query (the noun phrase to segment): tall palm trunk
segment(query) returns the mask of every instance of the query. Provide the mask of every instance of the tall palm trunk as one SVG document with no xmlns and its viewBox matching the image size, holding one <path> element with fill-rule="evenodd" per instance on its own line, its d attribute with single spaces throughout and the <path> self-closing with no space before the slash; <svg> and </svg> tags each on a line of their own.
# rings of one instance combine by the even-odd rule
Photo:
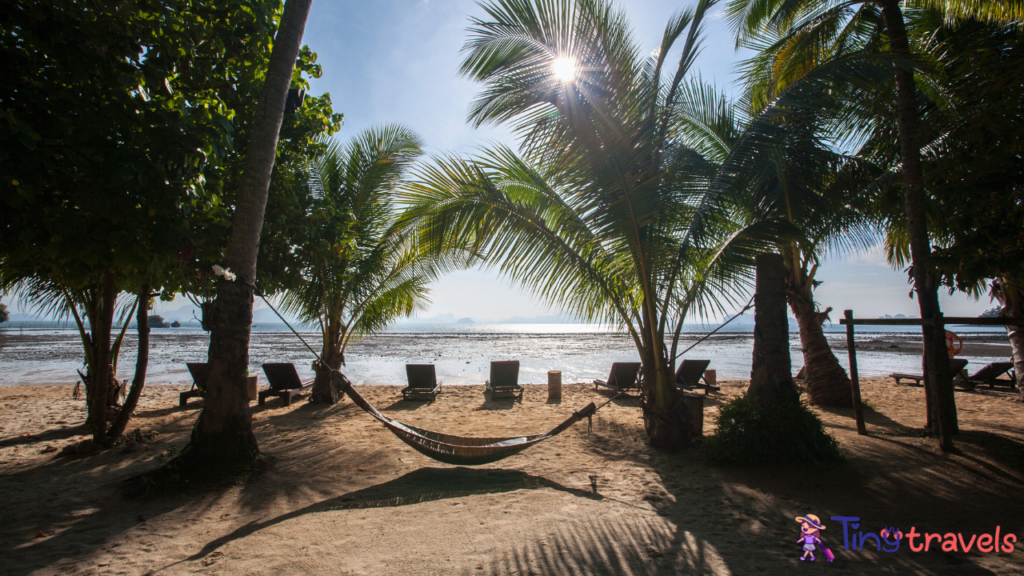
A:
<svg viewBox="0 0 1024 576">
<path fill-rule="evenodd" d="M 926 201 L 917 137 L 918 114 L 914 71 L 900 67 L 896 71 L 899 139 L 901 155 L 905 206 L 908 226 L 914 283 L 922 319 L 938 319 L 941 314 L 938 296 L 938 284 L 930 266 L 930 247 L 925 210 Z M 941 450 L 952 450 L 952 435 L 957 434 L 957 418 L 951 373 L 945 346 L 944 331 L 941 326 L 923 326 L 924 346 L 923 364 L 928 402 L 928 427 L 939 434 Z M 911 58 L 903 15 L 898 0 L 878 0 L 877 4 L 881 7 L 892 53 L 905 59 Z"/>
<path fill-rule="evenodd" d="M 246 470 L 259 455 L 259 448 L 252 430 L 246 385 L 246 373 L 252 317 L 256 261 L 268 192 L 287 95 L 312 0 L 287 0 L 273 46 L 265 81 L 256 110 L 232 223 L 232 231 L 226 250 L 225 264 L 237 277 L 237 281 L 220 280 L 210 322 L 209 372 L 204 407 L 194 428 L 185 458 L 209 470 L 236 472 Z"/>
<path fill-rule="evenodd" d="M 752 402 L 765 406 L 798 402 L 798 396 L 792 377 L 788 321 L 786 313 L 786 273 L 783 256 L 776 254 L 760 254 L 756 257 L 755 304 L 755 323 L 751 381 L 747 395 Z"/>
<path fill-rule="evenodd" d="M 847 374 L 833 353 L 823 332 L 822 325 L 828 318 L 829 308 L 823 312 L 819 311 L 813 300 L 814 270 L 809 274 L 805 266 L 796 270 L 787 270 L 787 299 L 797 321 L 804 361 L 804 372 L 808 398 L 811 404 L 822 406 L 847 407 L 852 405 L 852 384 Z"/>
</svg>

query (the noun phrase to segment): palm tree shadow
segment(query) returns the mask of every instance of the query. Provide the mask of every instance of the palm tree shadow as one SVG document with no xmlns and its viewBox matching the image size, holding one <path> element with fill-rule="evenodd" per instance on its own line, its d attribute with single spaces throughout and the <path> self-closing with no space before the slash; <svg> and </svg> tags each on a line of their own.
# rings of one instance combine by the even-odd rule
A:
<svg viewBox="0 0 1024 576">
<path fill-rule="evenodd" d="M 174 564 L 199 560 L 228 543 L 248 536 L 262 529 L 308 514 L 337 510 L 395 507 L 473 495 L 501 493 L 524 489 L 549 488 L 584 498 L 599 500 L 604 499 L 600 494 L 580 489 L 570 488 L 542 477 L 532 475 L 516 470 L 492 469 L 455 468 L 422 468 L 387 482 L 325 500 L 262 522 L 251 522 L 229 533 L 206 544 L 199 552 Z"/>
</svg>

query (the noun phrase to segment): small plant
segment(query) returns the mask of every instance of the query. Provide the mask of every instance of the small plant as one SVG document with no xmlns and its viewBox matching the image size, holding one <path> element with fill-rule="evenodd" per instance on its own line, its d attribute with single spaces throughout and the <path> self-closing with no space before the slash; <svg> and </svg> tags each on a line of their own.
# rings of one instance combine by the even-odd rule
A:
<svg viewBox="0 0 1024 576">
<path fill-rule="evenodd" d="M 725 465 L 790 464 L 820 464 L 843 461 L 844 457 L 839 442 L 827 432 L 818 416 L 801 403 L 789 403 L 766 407 L 752 403 L 745 396 L 734 400 L 723 406 L 719 415 L 715 433 L 706 439 L 702 447 L 702 453 L 709 462 Z"/>
</svg>

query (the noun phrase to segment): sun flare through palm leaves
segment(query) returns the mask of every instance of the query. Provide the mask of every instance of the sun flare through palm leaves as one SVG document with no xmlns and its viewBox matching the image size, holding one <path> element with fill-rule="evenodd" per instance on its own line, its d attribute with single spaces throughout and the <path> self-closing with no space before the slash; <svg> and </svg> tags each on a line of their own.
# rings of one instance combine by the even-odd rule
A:
<svg viewBox="0 0 1024 576">
<path fill-rule="evenodd" d="M 560 81 L 564 83 L 572 82 L 577 77 L 577 63 L 574 58 L 566 56 L 561 56 L 556 58 L 552 63 L 552 70 L 555 77 Z"/>
</svg>

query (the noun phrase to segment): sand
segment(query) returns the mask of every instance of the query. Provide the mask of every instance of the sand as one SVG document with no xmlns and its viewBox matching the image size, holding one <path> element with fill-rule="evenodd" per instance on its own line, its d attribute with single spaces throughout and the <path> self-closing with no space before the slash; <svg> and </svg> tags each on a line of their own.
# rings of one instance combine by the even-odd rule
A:
<svg viewBox="0 0 1024 576">
<path fill-rule="evenodd" d="M 66 385 L 0 387 L 0 519 L 0 573 L 5 574 L 616 574 L 777 574 L 831 572 L 846 574 L 1024 574 L 1024 551 L 1007 554 L 929 551 L 912 554 L 905 542 L 896 553 L 845 550 L 838 515 L 861 517 L 861 530 L 877 531 L 886 526 L 969 536 L 999 529 L 1024 541 L 1022 406 L 1007 389 L 956 392 L 962 432 L 954 454 L 940 454 L 933 439 L 921 438 L 917 429 L 923 425 L 923 389 L 869 378 L 862 383 L 870 437 L 857 437 L 849 409 L 817 411 L 850 456 L 846 462 L 821 470 L 774 467 L 737 471 L 704 464 L 697 450 L 665 455 L 647 447 L 636 399 L 617 399 L 597 414 L 591 436 L 584 421 L 554 439 L 504 461 L 475 468 L 448 466 L 417 454 L 347 400 L 330 408 L 301 401 L 284 408 L 275 400 L 255 409 L 254 430 L 272 466 L 264 475 L 247 483 L 208 488 L 178 497 L 124 499 L 121 486 L 126 478 L 157 467 L 185 444 L 199 406 L 177 409 L 177 386 L 148 387 L 131 426 L 159 432 L 143 449 L 68 457 L 52 451 L 80 441 L 85 410 Z M 398 386 L 361 386 L 366 398 L 392 417 L 428 428 L 469 435 L 501 435 L 543 431 L 564 419 L 573 409 L 608 398 L 587 385 L 567 385 L 561 403 L 548 403 L 544 386 L 528 386 L 522 402 L 486 400 L 479 386 L 447 387 L 436 402 L 402 402 Z M 800 563 L 797 516 L 812 513 L 825 520 L 824 541 L 838 556 L 834 565 Z M 705 433 L 711 433 L 719 405 L 744 391 L 746 382 L 729 381 L 705 402 Z"/>
</svg>

